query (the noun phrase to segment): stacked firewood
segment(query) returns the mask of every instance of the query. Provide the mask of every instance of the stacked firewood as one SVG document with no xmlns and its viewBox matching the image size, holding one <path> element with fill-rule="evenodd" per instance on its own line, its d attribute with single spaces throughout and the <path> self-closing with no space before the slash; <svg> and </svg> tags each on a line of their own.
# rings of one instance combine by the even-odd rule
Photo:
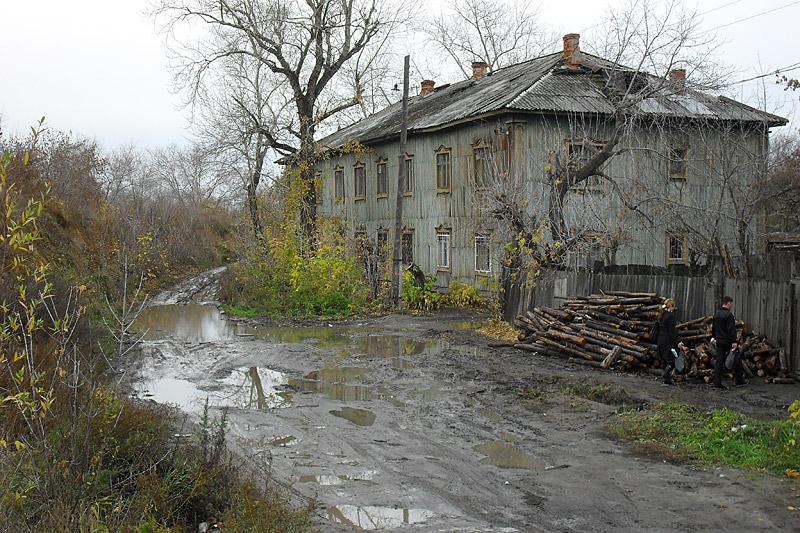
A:
<svg viewBox="0 0 800 533">
<path fill-rule="evenodd" d="M 566 359 L 573 363 L 601 368 L 656 373 L 663 365 L 657 354 L 656 346 L 649 336 L 665 299 L 654 293 L 638 293 L 618 291 L 609 291 L 604 293 L 566 299 L 562 309 L 539 307 L 518 316 L 514 323 L 521 331 L 516 347 L 523 350 Z M 774 383 L 790 383 L 795 380 L 788 376 L 784 352 L 763 337 L 748 331 L 743 323 L 737 322 L 737 330 L 744 371 L 750 378 L 759 377 Z M 689 371 L 677 379 L 696 378 L 708 383 L 712 380 L 715 349 L 711 342 L 711 316 L 705 316 L 677 325 L 680 339 L 688 349 Z"/>
</svg>

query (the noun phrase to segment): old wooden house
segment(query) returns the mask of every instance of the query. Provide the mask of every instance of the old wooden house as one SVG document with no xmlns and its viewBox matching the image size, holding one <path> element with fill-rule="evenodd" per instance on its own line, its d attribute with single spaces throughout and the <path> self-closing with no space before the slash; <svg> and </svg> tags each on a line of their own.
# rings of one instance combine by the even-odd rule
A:
<svg viewBox="0 0 800 533">
<path fill-rule="evenodd" d="M 484 63 L 474 63 L 472 78 L 437 88 L 432 80 L 423 81 L 418 95 L 408 99 L 408 144 L 403 160 L 409 175 L 403 188 L 402 261 L 417 263 L 426 272 L 435 273 L 444 287 L 454 277 L 485 287 L 499 272 L 504 239 L 496 222 L 482 210 L 482 191 L 492 173 L 522 188 L 531 221 L 546 220 L 549 172 L 554 157 L 583 162 L 611 135 L 609 117 L 615 116 L 619 104 L 608 82 L 622 79 L 622 92 L 646 86 L 652 89 L 627 110 L 628 124 L 617 154 L 604 165 L 602 171 L 570 191 L 565 219 L 585 236 L 585 247 L 576 247 L 569 260 L 580 267 L 600 260 L 616 264 L 666 265 L 689 262 L 694 249 L 712 238 L 734 251 L 743 238 L 720 204 L 720 190 L 734 181 L 745 188 L 763 168 L 771 127 L 785 124 L 786 120 L 724 97 L 713 96 L 686 86 L 686 70 L 675 69 L 661 77 L 637 72 L 579 50 L 579 35 L 569 34 L 563 51 L 490 72 Z M 319 163 L 318 213 L 345 221 L 352 234 L 376 242 L 379 247 L 392 240 L 399 158 L 400 102 L 321 140 L 330 155 Z M 356 142 L 364 149 L 340 152 L 336 149 Z M 750 233 L 758 216 L 743 213 Z"/>
</svg>

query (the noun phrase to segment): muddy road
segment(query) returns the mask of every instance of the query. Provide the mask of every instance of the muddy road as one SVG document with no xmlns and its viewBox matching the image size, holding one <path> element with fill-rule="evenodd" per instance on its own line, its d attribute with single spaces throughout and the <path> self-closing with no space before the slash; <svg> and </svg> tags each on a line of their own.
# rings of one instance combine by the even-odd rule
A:
<svg viewBox="0 0 800 533">
<path fill-rule="evenodd" d="M 196 418 L 206 398 L 215 411 L 228 410 L 230 444 L 237 453 L 270 457 L 273 474 L 300 494 L 317 500 L 321 531 L 413 529 L 423 531 L 735 531 L 798 530 L 800 517 L 786 507 L 798 505 L 797 483 L 757 473 L 731 469 L 670 464 L 611 438 L 604 428 L 619 407 L 677 397 L 706 405 L 728 405 L 758 416 L 781 416 L 798 391 L 792 387 L 758 385 L 721 394 L 703 386 L 664 387 L 653 377 L 604 373 L 509 349 L 492 349 L 471 330 L 475 317 L 451 311 L 428 317 L 391 316 L 346 322 L 284 325 L 244 320 L 226 320 L 214 304 L 215 281 L 220 269 L 191 279 L 157 297 L 140 325 L 148 330 L 141 355 L 131 372 L 137 396 L 175 405 Z M 595 401 L 569 394 L 568 384 L 621 384 L 630 394 Z"/>
</svg>

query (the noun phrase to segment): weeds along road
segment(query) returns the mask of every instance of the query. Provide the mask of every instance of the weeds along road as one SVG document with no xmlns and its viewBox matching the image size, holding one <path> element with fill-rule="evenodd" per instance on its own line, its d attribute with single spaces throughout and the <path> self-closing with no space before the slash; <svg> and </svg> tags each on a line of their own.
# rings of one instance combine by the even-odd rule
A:
<svg viewBox="0 0 800 533">
<path fill-rule="evenodd" d="M 614 441 L 605 428 L 616 411 L 675 396 L 704 405 L 727 404 L 749 414 L 780 417 L 794 392 L 791 387 L 752 387 L 721 395 L 703 387 L 664 388 L 653 378 L 600 372 L 513 350 L 486 348 L 486 340 L 472 332 L 474 317 L 450 311 L 427 317 L 396 316 L 332 323 L 278 324 L 252 320 L 227 321 L 213 302 L 219 268 L 186 281 L 159 296 L 139 324 L 148 331 L 134 373 L 138 396 L 175 404 L 192 417 L 198 417 L 207 397 L 215 415 L 227 409 L 229 445 L 240 455 L 268 460 L 273 475 L 298 493 L 318 501 L 321 530 L 520 531 L 732 531 L 797 530 L 800 518 L 786 508 L 796 497 L 796 483 L 769 475 L 732 469 L 671 464 L 647 455 L 647 450 Z M 570 393 L 573 383 L 609 383 L 612 393 L 595 402 Z"/>
</svg>

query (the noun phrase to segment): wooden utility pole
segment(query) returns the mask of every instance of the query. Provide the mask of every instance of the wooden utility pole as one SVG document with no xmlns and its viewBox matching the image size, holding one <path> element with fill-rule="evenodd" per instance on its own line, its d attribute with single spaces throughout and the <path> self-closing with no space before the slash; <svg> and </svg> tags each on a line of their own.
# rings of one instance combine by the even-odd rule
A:
<svg viewBox="0 0 800 533">
<path fill-rule="evenodd" d="M 396 205 L 394 227 L 393 260 L 393 296 L 396 300 L 397 309 L 402 311 L 402 275 L 401 266 L 402 258 L 401 243 L 402 221 L 402 205 L 403 191 L 406 179 L 406 164 L 405 160 L 407 140 L 408 101 L 409 83 L 410 55 L 404 57 L 404 73 L 402 107 L 402 115 L 400 141 L 400 152 L 398 158 L 398 181 L 396 191 Z"/>
</svg>

